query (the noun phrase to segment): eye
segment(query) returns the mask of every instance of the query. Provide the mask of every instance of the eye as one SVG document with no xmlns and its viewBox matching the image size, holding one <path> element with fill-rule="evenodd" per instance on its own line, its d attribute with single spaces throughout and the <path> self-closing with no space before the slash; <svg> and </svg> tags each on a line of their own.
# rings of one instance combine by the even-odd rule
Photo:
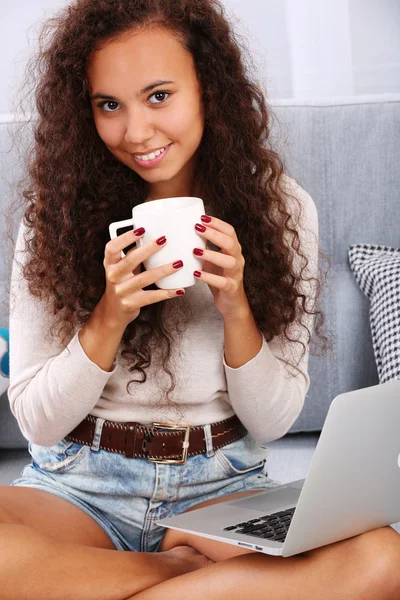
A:
<svg viewBox="0 0 400 600">
<path fill-rule="evenodd" d="M 167 98 L 166 98 L 160 102 L 152 103 L 153 104 L 160 104 L 164 102 L 171 95 L 170 92 L 166 91 L 156 91 L 158 92 L 154 92 L 150 97 L 149 95 L 149 99 L 153 97 L 154 96 L 158 96 L 158 97 L 167 95 Z"/>
<path fill-rule="evenodd" d="M 106 104 L 107 105 L 116 105 L 120 104 L 114 101 L 103 101 L 98 104 L 98 105 L 101 109 L 102 107 L 105 112 L 115 112 L 115 110 L 111 109 L 112 110 L 107 110 L 104 108 Z"/>
</svg>

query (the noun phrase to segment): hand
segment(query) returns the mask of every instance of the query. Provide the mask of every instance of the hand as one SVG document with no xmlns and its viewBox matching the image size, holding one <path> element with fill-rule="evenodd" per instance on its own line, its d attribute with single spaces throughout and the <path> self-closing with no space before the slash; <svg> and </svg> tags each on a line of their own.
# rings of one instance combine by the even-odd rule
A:
<svg viewBox="0 0 400 600">
<path fill-rule="evenodd" d="M 202 255 L 204 259 L 203 270 L 197 272 L 200 280 L 208 284 L 213 295 L 216 306 L 224 318 L 233 317 L 249 310 L 249 306 L 243 283 L 245 260 L 242 254 L 242 249 L 237 237 L 235 230 L 231 225 L 215 217 L 201 216 L 202 224 L 196 224 L 195 228 L 198 235 L 222 249 L 218 252 L 205 248 Z"/>
<path fill-rule="evenodd" d="M 134 230 L 139 234 L 130 231 L 109 241 L 106 246 L 103 264 L 106 272 L 106 289 L 99 303 L 102 314 L 107 321 L 115 326 L 123 329 L 139 315 L 141 307 L 180 295 L 184 295 L 185 291 L 180 289 L 164 290 L 146 290 L 142 289 L 171 274 L 182 268 L 183 264 L 177 264 L 179 259 L 171 263 L 141 273 L 140 264 L 159 250 L 164 247 L 167 241 L 162 242 L 162 238 L 152 241 L 141 247 L 136 247 L 129 251 L 125 256 L 121 258 L 121 251 L 132 243 L 138 240 L 144 233 L 144 228 Z"/>
</svg>

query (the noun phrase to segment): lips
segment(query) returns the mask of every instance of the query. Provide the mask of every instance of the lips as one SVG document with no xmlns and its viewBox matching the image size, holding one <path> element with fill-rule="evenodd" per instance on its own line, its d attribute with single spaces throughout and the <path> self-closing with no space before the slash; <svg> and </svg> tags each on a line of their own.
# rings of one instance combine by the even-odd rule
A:
<svg viewBox="0 0 400 600">
<path fill-rule="evenodd" d="M 138 158 L 131 154 L 131 156 L 135 163 L 142 167 L 146 167 L 146 168 L 154 166 L 161 162 L 168 152 L 172 144 L 169 144 L 162 153 L 158 156 L 151 160 L 147 160 L 145 161 Z"/>
<path fill-rule="evenodd" d="M 156 152 L 160 150 L 164 150 L 169 144 L 162 147 L 160 147 L 153 149 L 148 150 L 144 152 L 132 153 L 136 156 L 139 157 L 143 156 L 147 156 L 152 153 Z"/>
</svg>

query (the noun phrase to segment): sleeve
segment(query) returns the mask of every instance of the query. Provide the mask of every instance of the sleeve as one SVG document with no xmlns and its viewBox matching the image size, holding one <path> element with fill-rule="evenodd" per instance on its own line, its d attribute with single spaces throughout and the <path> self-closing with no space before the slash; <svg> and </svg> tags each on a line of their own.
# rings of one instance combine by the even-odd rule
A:
<svg viewBox="0 0 400 600">
<path fill-rule="evenodd" d="M 245 364 L 238 368 L 231 368 L 226 364 L 223 350 L 223 361 L 226 377 L 228 394 L 232 407 L 253 438 L 263 444 L 279 438 L 285 435 L 299 415 L 303 407 L 306 394 L 309 388 L 308 361 L 309 357 L 308 332 L 303 326 L 293 323 L 288 334 L 297 342 L 289 342 L 284 335 L 275 337 L 268 344 L 263 336 L 262 346 L 258 354 Z M 303 273 L 308 277 L 317 277 L 318 265 L 318 219 L 316 207 L 310 195 L 301 188 L 294 180 L 287 178 L 287 183 L 290 187 L 289 191 L 299 199 L 302 210 L 302 221 L 298 223 L 297 230 L 299 234 L 302 251 L 310 262 Z M 302 282 L 302 288 L 308 300 L 307 305 L 312 306 L 315 299 L 315 280 Z M 303 315 L 303 322 L 312 334 L 313 328 L 313 315 Z M 304 348 L 298 341 L 304 342 L 305 356 L 301 357 Z M 300 262 L 297 257 L 295 264 Z"/>
<path fill-rule="evenodd" d="M 25 240 L 26 227 L 22 224 L 19 229 L 12 268 L 10 292 L 10 383 L 8 393 L 11 411 L 17 421 L 22 433 L 27 440 L 45 446 L 54 445 L 74 428 L 88 415 L 98 401 L 105 385 L 116 369 L 116 365 L 111 372 L 105 372 L 89 359 L 80 344 L 77 331 L 65 347 L 55 340 L 51 340 L 49 333 L 52 323 L 50 313 L 46 308 L 46 304 L 30 294 L 27 283 L 22 274 L 22 265 L 26 259 Z"/>
</svg>

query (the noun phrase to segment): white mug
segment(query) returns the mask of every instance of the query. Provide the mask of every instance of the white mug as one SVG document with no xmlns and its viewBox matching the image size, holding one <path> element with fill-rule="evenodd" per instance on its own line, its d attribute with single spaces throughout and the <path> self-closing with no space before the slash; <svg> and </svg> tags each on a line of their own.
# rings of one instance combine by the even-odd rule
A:
<svg viewBox="0 0 400 600">
<path fill-rule="evenodd" d="M 197 257 L 193 253 L 194 248 L 206 248 L 206 242 L 198 234 L 195 229 L 196 223 L 201 223 L 201 216 L 205 214 L 203 200 L 197 197 L 174 197 L 150 201 L 135 206 L 132 210 L 132 218 L 109 224 L 110 239 L 117 237 L 117 230 L 130 225 L 135 229 L 139 227 L 145 227 L 145 234 L 136 241 L 138 248 L 154 239 L 166 235 L 167 243 L 153 255 L 144 261 L 144 265 L 147 271 L 178 260 L 183 260 L 184 266 L 175 273 L 162 278 L 155 282 L 160 289 L 174 289 L 190 287 L 195 284 L 196 279 L 193 275 L 193 271 L 202 269 L 202 259 Z"/>
</svg>

